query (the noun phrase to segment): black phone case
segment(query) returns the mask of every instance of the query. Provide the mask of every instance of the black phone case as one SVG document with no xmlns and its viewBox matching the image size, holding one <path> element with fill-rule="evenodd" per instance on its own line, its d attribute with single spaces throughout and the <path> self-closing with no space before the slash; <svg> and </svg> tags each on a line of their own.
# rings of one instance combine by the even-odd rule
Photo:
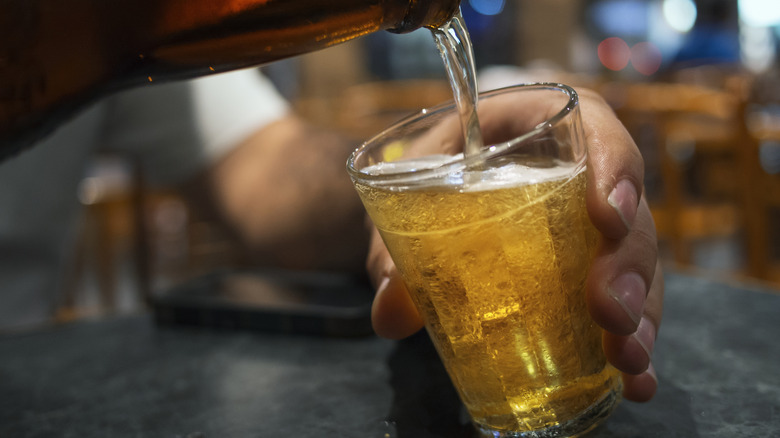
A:
<svg viewBox="0 0 780 438">
<path fill-rule="evenodd" d="M 372 334 L 370 315 L 373 291 L 366 278 L 353 275 L 326 272 L 268 270 L 264 271 L 240 271 L 216 272 L 187 281 L 154 298 L 152 306 L 156 322 L 161 325 L 182 325 L 253 330 L 267 332 L 343 337 L 364 336 Z"/>
</svg>

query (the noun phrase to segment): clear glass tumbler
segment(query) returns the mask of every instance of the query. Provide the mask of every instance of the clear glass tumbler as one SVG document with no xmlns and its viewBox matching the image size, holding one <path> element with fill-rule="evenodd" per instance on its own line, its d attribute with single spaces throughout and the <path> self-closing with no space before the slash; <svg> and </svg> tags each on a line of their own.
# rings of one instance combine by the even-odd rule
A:
<svg viewBox="0 0 780 438">
<path fill-rule="evenodd" d="M 585 304 L 585 281 L 598 237 L 585 209 L 586 151 L 576 91 L 561 84 L 527 84 L 482 93 L 478 106 L 485 146 L 477 155 L 462 156 L 463 145 L 457 109 L 451 104 L 425 110 L 394 125 L 359 147 L 348 160 L 348 171 L 372 221 L 378 229 L 422 317 L 439 354 L 477 429 L 488 437 L 569 437 L 587 432 L 611 413 L 620 398 L 620 374 L 607 363 L 602 349 L 600 328 L 592 321 Z"/>
</svg>

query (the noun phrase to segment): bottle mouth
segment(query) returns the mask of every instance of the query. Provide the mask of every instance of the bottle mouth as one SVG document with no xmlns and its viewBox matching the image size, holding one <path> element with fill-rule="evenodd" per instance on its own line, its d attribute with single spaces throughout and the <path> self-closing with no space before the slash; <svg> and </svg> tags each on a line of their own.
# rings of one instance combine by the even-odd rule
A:
<svg viewBox="0 0 780 438">
<path fill-rule="evenodd" d="M 389 32 L 399 34 L 411 32 L 422 27 L 431 28 L 436 28 L 444 24 L 458 12 L 460 4 L 460 0 L 444 0 L 440 1 L 430 0 L 410 0 L 409 5 L 403 18 L 396 27 L 388 29 Z M 441 7 L 442 4 L 446 6 Z"/>
</svg>

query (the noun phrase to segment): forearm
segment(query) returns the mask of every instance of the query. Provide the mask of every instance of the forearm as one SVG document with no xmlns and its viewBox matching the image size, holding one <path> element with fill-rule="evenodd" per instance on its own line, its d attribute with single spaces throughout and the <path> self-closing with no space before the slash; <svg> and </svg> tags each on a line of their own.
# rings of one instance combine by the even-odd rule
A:
<svg viewBox="0 0 780 438">
<path fill-rule="evenodd" d="M 217 163 L 206 176 L 219 212 L 248 248 L 256 263 L 294 268 L 363 270 L 368 241 L 363 209 L 345 170 L 345 161 L 353 146 L 338 136 L 312 127 L 295 117 L 288 117 L 262 129 Z"/>
</svg>

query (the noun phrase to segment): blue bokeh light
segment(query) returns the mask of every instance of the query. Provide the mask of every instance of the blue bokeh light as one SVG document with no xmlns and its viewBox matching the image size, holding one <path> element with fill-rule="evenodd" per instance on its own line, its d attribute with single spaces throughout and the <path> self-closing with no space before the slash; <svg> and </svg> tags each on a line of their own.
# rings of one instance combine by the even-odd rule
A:
<svg viewBox="0 0 780 438">
<path fill-rule="evenodd" d="M 469 0 L 469 4 L 472 8 L 472 9 L 480 14 L 490 16 L 499 14 L 504 8 L 505 0 Z"/>
</svg>

